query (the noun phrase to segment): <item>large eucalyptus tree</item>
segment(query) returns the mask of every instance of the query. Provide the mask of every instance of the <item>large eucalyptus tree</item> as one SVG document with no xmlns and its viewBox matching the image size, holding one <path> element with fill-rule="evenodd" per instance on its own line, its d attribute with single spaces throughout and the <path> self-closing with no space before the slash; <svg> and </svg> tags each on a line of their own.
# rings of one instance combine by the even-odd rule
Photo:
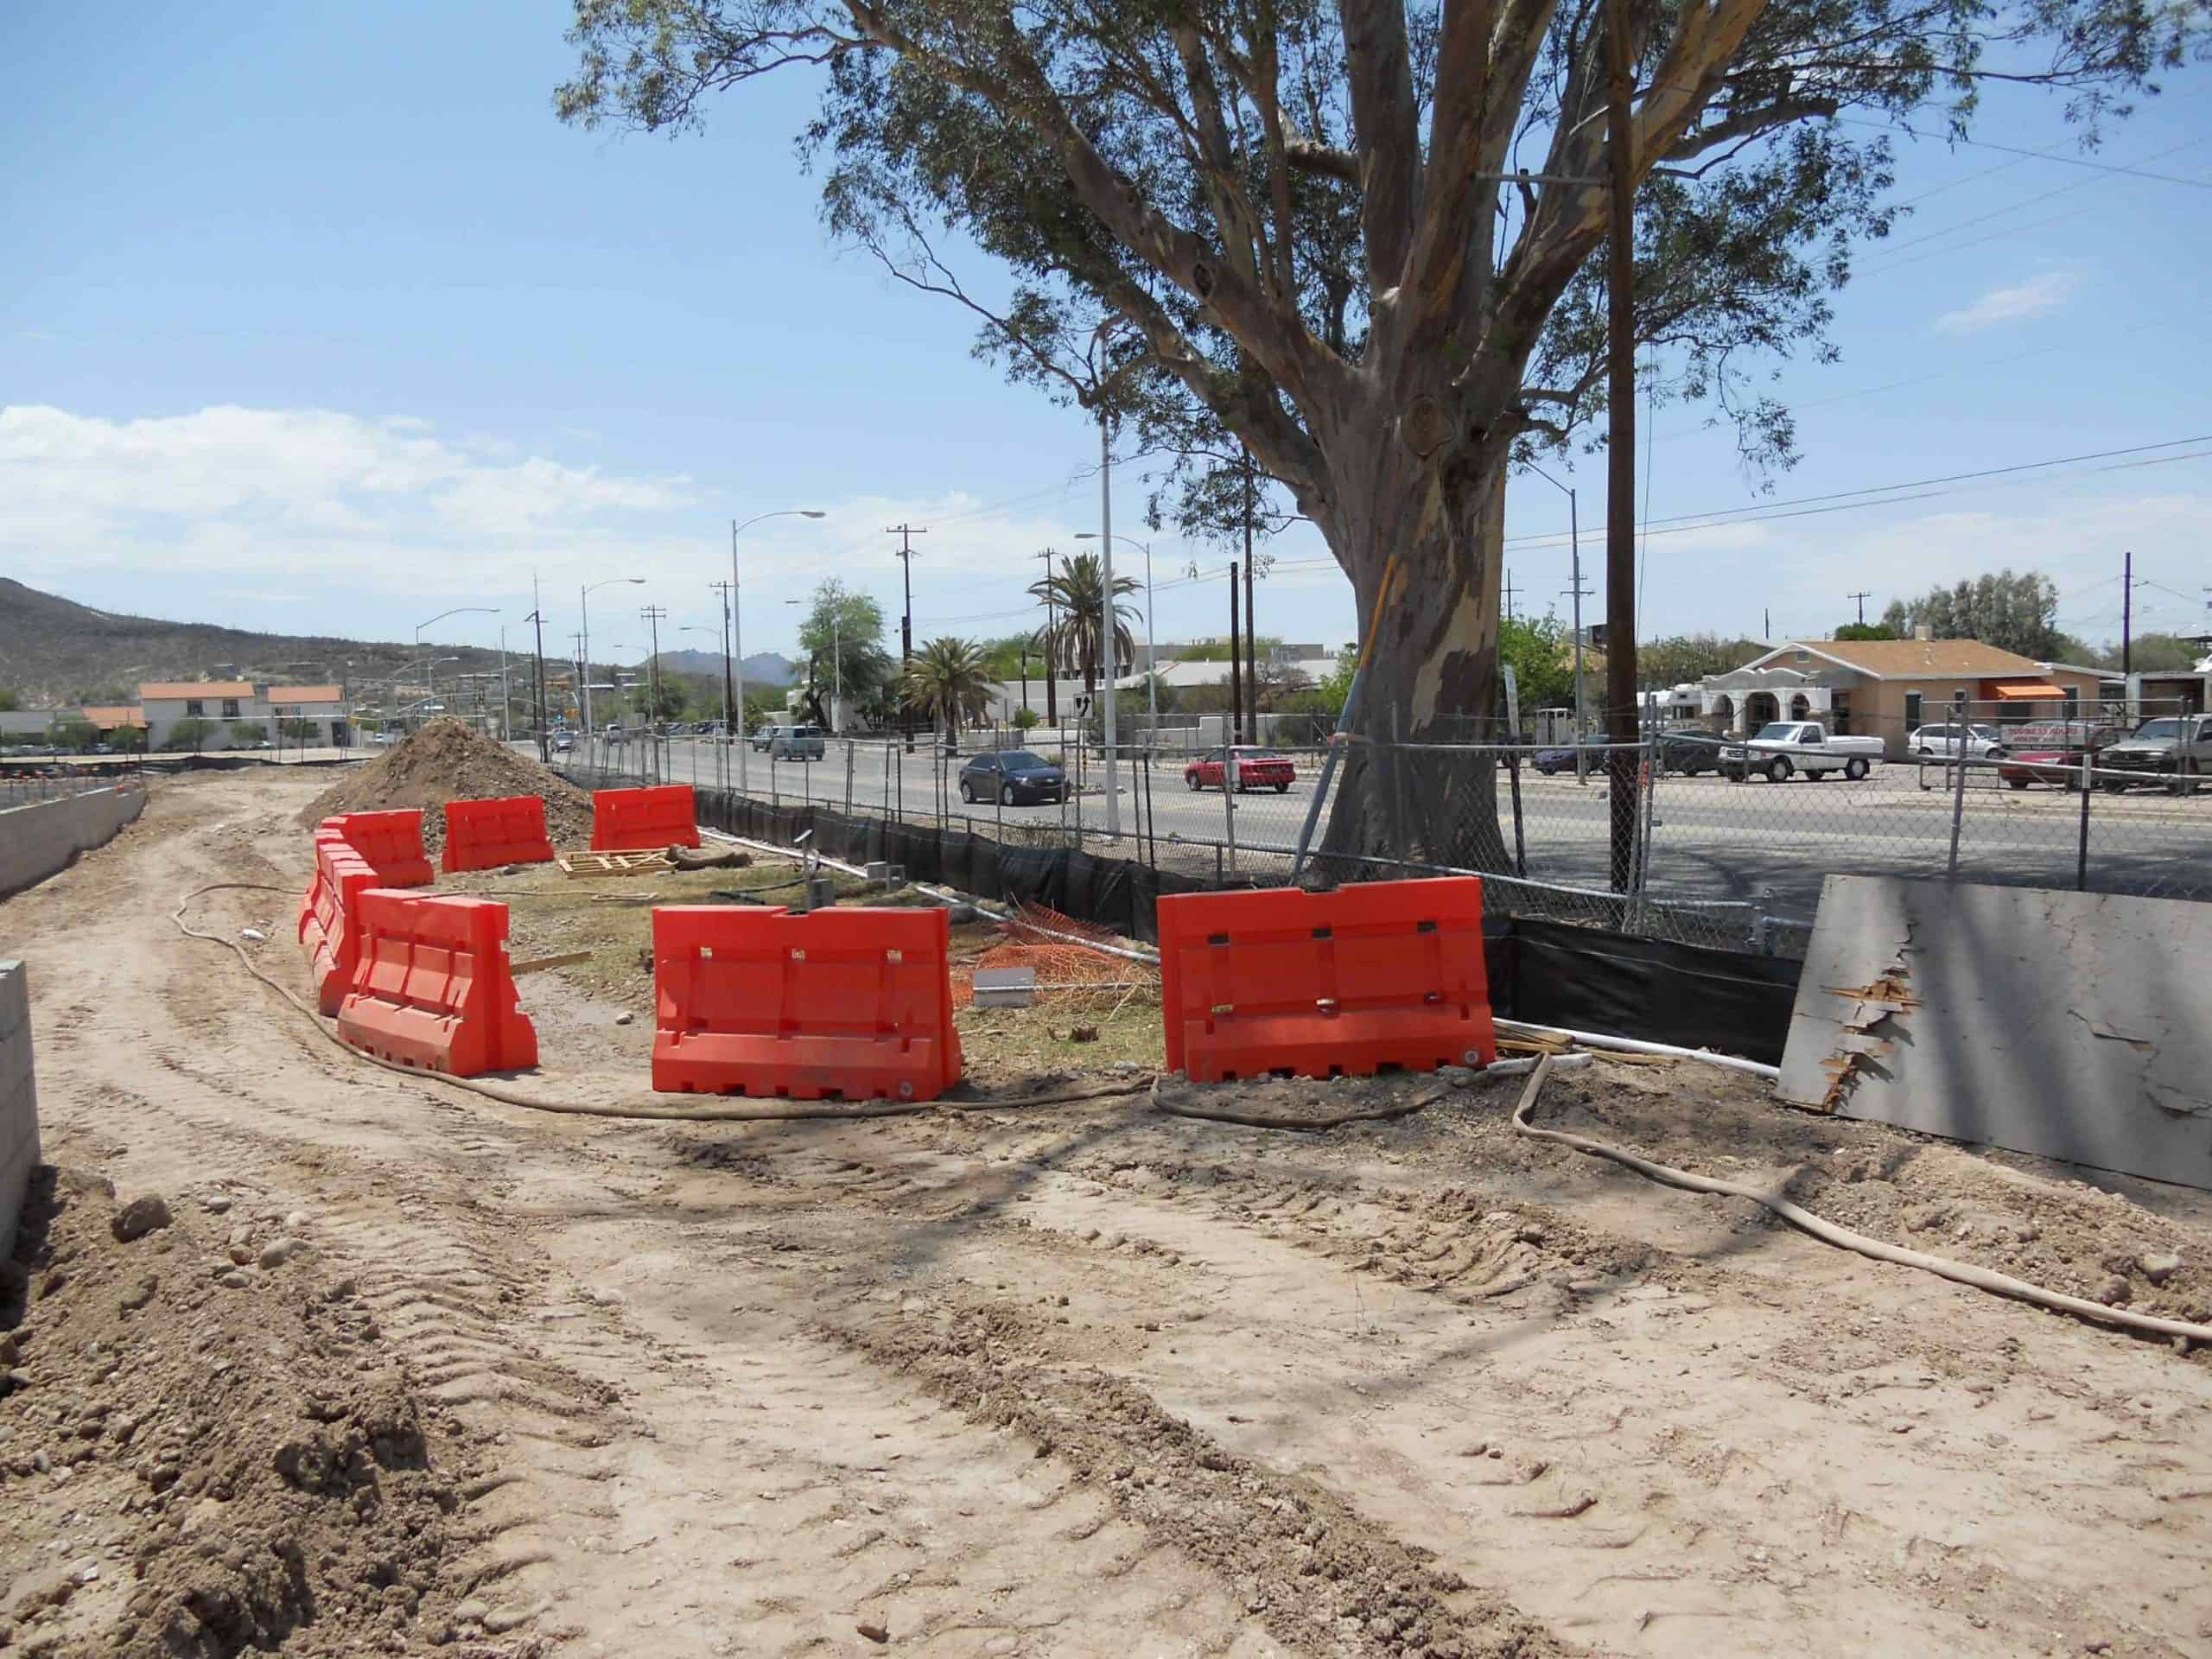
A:
<svg viewBox="0 0 2212 1659">
<path fill-rule="evenodd" d="M 1319 525 L 1380 630 L 1363 712 L 1372 732 L 1449 735 L 1495 710 L 1502 490 L 1515 456 L 1566 443 L 1604 407 L 1608 149 L 1604 5 L 1594 0 L 575 0 L 578 71 L 556 98 L 565 119 L 660 130 L 698 123 L 710 97 L 774 69 L 815 65 L 824 91 L 804 139 L 833 230 L 875 249 L 900 276 L 974 310 L 984 346 L 1020 378 L 1122 422 L 1144 446 L 1205 455 L 1243 446 Z M 1827 351 L 1828 294 L 1847 277 L 1853 244 L 1889 229 L 1890 132 L 1915 117 L 1962 130 L 1987 81 L 2044 86 L 2088 131 L 2202 45 L 2202 0 L 1625 0 L 1635 85 L 1627 170 L 1636 182 L 1635 335 L 1663 355 L 1670 394 L 1714 399 L 1757 461 L 1787 461 L 1793 443 L 1788 412 L 1747 391 L 1746 366 L 1773 353 Z M 1491 866 L 1498 855 L 1490 766 L 1435 772 L 1416 791 L 1389 790 L 1355 749 L 1326 845 L 1351 854 L 1402 843 L 1435 861 Z M 1201 474 L 1173 505 L 1203 514 L 1223 497 Z M 1405 578 L 1377 605 L 1394 556 Z M 962 273 L 977 249 L 1001 270 Z"/>
</svg>

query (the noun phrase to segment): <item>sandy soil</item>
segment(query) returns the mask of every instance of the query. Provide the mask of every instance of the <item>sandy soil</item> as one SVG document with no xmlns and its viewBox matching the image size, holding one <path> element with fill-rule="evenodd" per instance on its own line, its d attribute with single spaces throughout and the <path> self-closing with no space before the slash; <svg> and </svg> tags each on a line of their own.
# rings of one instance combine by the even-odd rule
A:
<svg viewBox="0 0 2212 1659">
<path fill-rule="evenodd" d="M 421 1482 L 435 1536 L 385 1574 L 292 1622 L 285 1651 L 699 1656 L 893 1650 L 952 1655 L 1521 1655 L 2212 1654 L 2212 1363 L 1826 1249 L 1770 1223 L 1756 1205 L 1687 1195 L 1511 1132 L 1510 1086 L 1479 1083 L 1409 1116 L 1305 1137 L 1161 1116 L 1135 1100 L 843 1123 L 672 1125 L 549 1117 L 353 1064 L 213 947 L 179 937 L 167 912 L 202 882 L 276 882 L 194 901 L 201 925 L 263 930 L 270 970 L 304 986 L 291 934 L 312 780 L 216 774 L 165 789 L 117 843 L 0 908 L 0 949 L 30 962 L 46 1147 L 80 1194 L 102 1299 L 163 1238 L 196 1275 L 221 1233 L 207 1200 L 311 1249 L 208 1290 L 198 1314 L 237 1341 L 264 1302 L 272 1343 L 385 1377 L 378 1399 L 423 1425 L 418 1466 L 359 1476 Z M 1852 1224 L 2073 1287 L 2203 1316 L 2212 1298 L 2212 1205 L 2202 1197 L 1788 1112 L 1749 1080 L 1698 1066 L 1598 1066 L 1547 1092 L 1545 1117 L 1688 1166 L 1776 1183 Z M 86 1356 L 34 1299 L 20 1389 L 0 1400 L 0 1611 L 19 1649 L 106 1654 L 156 1629 L 140 1594 L 188 1590 L 146 1548 L 184 1518 L 120 1460 L 16 1471 L 10 1446 L 48 1443 L 92 1403 Z M 524 982 L 548 1065 L 527 1087 L 567 1097 L 637 1095 L 651 1033 L 619 1003 L 550 973 Z M 246 1459 L 283 1444 L 316 1390 L 257 1365 L 269 1426 L 230 1425 Z M 175 1226 L 128 1245 L 111 1242 L 97 1178 L 168 1199 Z M 1243 1101 L 1361 1100 L 1423 1084 L 1250 1086 Z M 211 1475 L 188 1514 L 304 1498 L 266 1482 L 226 1497 Z M 83 1554 L 102 1570 L 54 1611 L 25 1602 Z M 184 1412 L 174 1372 L 154 1370 L 130 1403 Z M 283 1322 L 357 1306 L 333 1332 Z"/>
</svg>

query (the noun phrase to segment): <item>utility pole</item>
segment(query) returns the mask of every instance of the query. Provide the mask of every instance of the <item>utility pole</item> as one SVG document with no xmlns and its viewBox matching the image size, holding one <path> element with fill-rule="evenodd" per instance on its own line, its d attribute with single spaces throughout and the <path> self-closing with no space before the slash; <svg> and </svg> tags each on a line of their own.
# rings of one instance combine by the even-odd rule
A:
<svg viewBox="0 0 2212 1659">
<path fill-rule="evenodd" d="M 1045 563 L 1045 597 L 1047 611 L 1047 626 L 1044 639 L 1044 664 L 1046 681 L 1046 692 L 1047 724 L 1057 731 L 1058 728 L 1056 690 L 1058 645 L 1051 581 L 1052 577 L 1052 560 L 1056 556 L 1055 550 L 1046 547 L 1033 556 Z"/>
<path fill-rule="evenodd" d="M 1865 600 L 1871 596 L 1871 590 L 1863 590 L 1847 594 L 1847 597 L 1857 602 L 1857 623 L 1863 626 L 1865 623 Z"/>
<path fill-rule="evenodd" d="M 725 660 L 724 691 L 726 739 L 734 741 L 743 738 L 743 712 L 735 693 L 734 667 L 731 646 L 730 628 L 730 604 L 734 583 L 717 582 L 708 584 L 710 589 L 717 592 L 721 602 L 722 649 Z"/>
<path fill-rule="evenodd" d="M 2123 577 L 2123 657 L 2122 671 L 2124 678 L 2132 673 L 2132 549 L 2124 554 Z"/>
<path fill-rule="evenodd" d="M 1608 290 L 1608 428 L 1606 715 L 1611 760 L 1611 886 L 1625 893 L 1631 877 L 1637 833 L 1637 765 L 1632 745 L 1637 739 L 1636 633 L 1634 246 L 1633 67 L 1629 0 L 1605 0 L 1609 92 L 1606 152 L 1611 178 Z"/>
<path fill-rule="evenodd" d="M 902 665 L 912 662 L 912 626 L 911 561 L 915 555 L 911 544 L 911 535 L 927 532 L 926 527 L 918 530 L 903 524 L 886 530 L 885 533 L 899 535 L 902 540 L 901 549 L 893 556 L 901 560 L 904 571 L 905 608 L 902 616 Z"/>
<path fill-rule="evenodd" d="M 1515 617 L 1514 587 L 1511 572 L 1509 566 L 1504 573 L 1505 607 L 1507 618 L 1511 619 Z"/>
<path fill-rule="evenodd" d="M 1248 722 L 1247 741 L 1257 744 L 1256 612 L 1253 586 L 1255 563 L 1253 550 L 1255 505 L 1253 462 L 1248 449 L 1243 457 L 1243 563 L 1246 661 L 1244 703 Z"/>
<path fill-rule="evenodd" d="M 1243 721 L 1239 667 L 1241 650 L 1239 633 L 1238 564 L 1232 561 L 1229 568 L 1230 626 L 1231 654 L 1230 683 L 1231 701 L 1230 742 L 1241 741 Z"/>
<path fill-rule="evenodd" d="M 1764 642 L 1770 644 L 1772 639 L 1772 633 L 1770 620 L 1770 608 L 1763 607 L 1763 619 L 1762 639 Z"/>
<path fill-rule="evenodd" d="M 1574 647 L 1575 751 L 1578 783 L 1586 783 L 1588 758 L 1586 746 L 1587 705 L 1584 664 L 1585 633 L 1581 619 L 1583 598 L 1595 592 L 1584 582 L 1579 556 L 1579 512 L 1575 492 L 1570 489 L 1572 581 L 1573 622 Z"/>
<path fill-rule="evenodd" d="M 658 644 L 658 621 L 668 614 L 663 607 L 649 604 L 640 609 L 641 618 L 647 620 L 651 628 L 651 652 L 648 686 L 649 704 L 646 715 L 646 730 L 649 736 L 651 751 L 655 758 L 654 776 L 658 781 L 662 770 L 658 763 L 661 741 L 658 727 L 661 717 L 660 678 Z"/>
<path fill-rule="evenodd" d="M 541 764 L 550 764 L 550 753 L 544 677 L 543 639 L 543 620 L 537 574 L 533 572 L 533 611 L 529 618 L 535 628 L 535 664 L 534 671 L 537 742 Z"/>
</svg>

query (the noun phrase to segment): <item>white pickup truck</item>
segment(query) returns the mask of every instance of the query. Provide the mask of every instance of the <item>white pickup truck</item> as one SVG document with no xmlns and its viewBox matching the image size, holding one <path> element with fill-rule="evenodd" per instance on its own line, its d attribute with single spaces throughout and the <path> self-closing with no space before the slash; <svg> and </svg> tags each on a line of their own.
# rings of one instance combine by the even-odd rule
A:
<svg viewBox="0 0 2212 1659">
<path fill-rule="evenodd" d="M 1840 772 L 1853 781 L 1864 779 L 1884 753 L 1880 738 L 1830 734 L 1821 722 L 1779 721 L 1764 725 L 1747 743 L 1721 749 L 1719 770 L 1731 779 L 1756 774 L 1779 784 L 1798 772 L 1816 782 L 1831 772 Z"/>
</svg>

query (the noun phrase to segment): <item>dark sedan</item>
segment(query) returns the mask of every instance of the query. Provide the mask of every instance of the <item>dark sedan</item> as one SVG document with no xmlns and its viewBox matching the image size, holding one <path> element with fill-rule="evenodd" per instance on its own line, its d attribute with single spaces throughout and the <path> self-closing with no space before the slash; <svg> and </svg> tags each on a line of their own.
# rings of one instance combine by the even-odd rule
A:
<svg viewBox="0 0 2212 1659">
<path fill-rule="evenodd" d="M 963 800 L 970 804 L 995 799 L 1007 805 L 1042 803 L 1057 804 L 1066 800 L 1070 791 L 1064 770 L 1030 751 L 987 752 L 973 756 L 962 769 L 957 781 Z"/>
</svg>

